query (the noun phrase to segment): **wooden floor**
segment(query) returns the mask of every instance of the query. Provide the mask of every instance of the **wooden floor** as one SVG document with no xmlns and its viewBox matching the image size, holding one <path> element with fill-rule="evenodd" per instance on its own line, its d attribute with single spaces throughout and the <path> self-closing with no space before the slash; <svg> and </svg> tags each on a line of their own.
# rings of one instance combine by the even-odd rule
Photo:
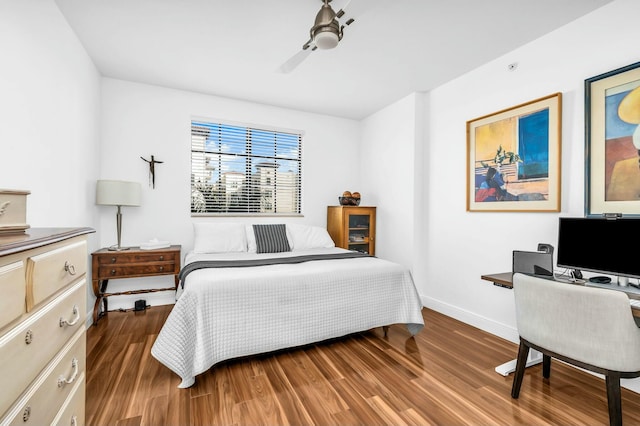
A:
<svg viewBox="0 0 640 426">
<path fill-rule="evenodd" d="M 516 357 L 516 345 L 428 309 L 422 309 L 426 327 L 415 337 L 411 337 L 404 326 L 392 325 L 386 338 L 379 329 L 303 348 L 225 362 L 196 377 L 196 384 L 188 389 L 178 389 L 179 378 L 150 355 L 150 349 L 172 306 L 158 306 L 143 312 L 111 312 L 88 330 L 87 391 L 86 425 L 403 425 L 606 425 L 608 421 L 605 387 L 602 379 L 553 361 L 550 381 L 542 379 L 540 365 L 529 368 L 525 376 L 519 400 L 510 398 L 512 375 L 505 378 L 494 371 L 495 366 Z M 623 420 L 626 425 L 640 424 L 640 396 L 623 388 Z"/>
</svg>

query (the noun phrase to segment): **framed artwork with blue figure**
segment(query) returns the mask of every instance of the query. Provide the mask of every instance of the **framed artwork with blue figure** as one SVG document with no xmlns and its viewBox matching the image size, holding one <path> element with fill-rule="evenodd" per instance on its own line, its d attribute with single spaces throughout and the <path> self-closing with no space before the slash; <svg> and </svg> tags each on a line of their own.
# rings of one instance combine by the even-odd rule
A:
<svg viewBox="0 0 640 426">
<path fill-rule="evenodd" d="M 538 99 L 471 120 L 467 121 L 467 211 L 514 212 L 560 212 L 560 169 L 562 93 L 555 93 Z"/>
<path fill-rule="evenodd" d="M 606 214 L 630 216 L 640 215 L 640 62 L 632 64 L 585 80 L 585 216 L 601 216 Z"/>
</svg>

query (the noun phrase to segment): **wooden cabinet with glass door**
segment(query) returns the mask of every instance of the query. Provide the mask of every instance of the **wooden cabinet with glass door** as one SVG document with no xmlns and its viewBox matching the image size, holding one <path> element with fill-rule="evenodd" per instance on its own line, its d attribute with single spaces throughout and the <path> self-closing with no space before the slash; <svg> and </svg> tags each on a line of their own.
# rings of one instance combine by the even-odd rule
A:
<svg viewBox="0 0 640 426">
<path fill-rule="evenodd" d="M 375 255 L 375 235 L 376 207 L 362 206 L 329 206 L 327 213 L 327 229 L 336 246 L 347 249 Z"/>
</svg>

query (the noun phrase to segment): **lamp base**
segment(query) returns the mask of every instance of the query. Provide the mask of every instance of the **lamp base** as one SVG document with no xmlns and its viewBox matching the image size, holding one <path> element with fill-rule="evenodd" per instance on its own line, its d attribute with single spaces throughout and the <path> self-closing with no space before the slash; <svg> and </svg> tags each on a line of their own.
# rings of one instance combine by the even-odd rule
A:
<svg viewBox="0 0 640 426">
<path fill-rule="evenodd" d="M 124 247 L 112 246 L 107 248 L 109 249 L 107 250 L 112 251 L 123 251 L 128 250 L 132 247 Z"/>
</svg>

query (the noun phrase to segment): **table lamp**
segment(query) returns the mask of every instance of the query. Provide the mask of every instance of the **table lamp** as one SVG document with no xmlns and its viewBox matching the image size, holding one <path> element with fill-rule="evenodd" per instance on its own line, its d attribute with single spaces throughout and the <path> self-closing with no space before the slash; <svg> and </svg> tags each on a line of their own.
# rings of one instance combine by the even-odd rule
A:
<svg viewBox="0 0 640 426">
<path fill-rule="evenodd" d="M 140 183 L 114 180 L 98 180 L 96 188 L 96 204 L 101 205 L 113 205 L 117 206 L 117 246 L 110 246 L 109 250 L 119 251 L 129 249 L 121 246 L 121 235 L 122 221 L 121 206 L 140 206 L 141 192 L 141 187 Z"/>
</svg>

